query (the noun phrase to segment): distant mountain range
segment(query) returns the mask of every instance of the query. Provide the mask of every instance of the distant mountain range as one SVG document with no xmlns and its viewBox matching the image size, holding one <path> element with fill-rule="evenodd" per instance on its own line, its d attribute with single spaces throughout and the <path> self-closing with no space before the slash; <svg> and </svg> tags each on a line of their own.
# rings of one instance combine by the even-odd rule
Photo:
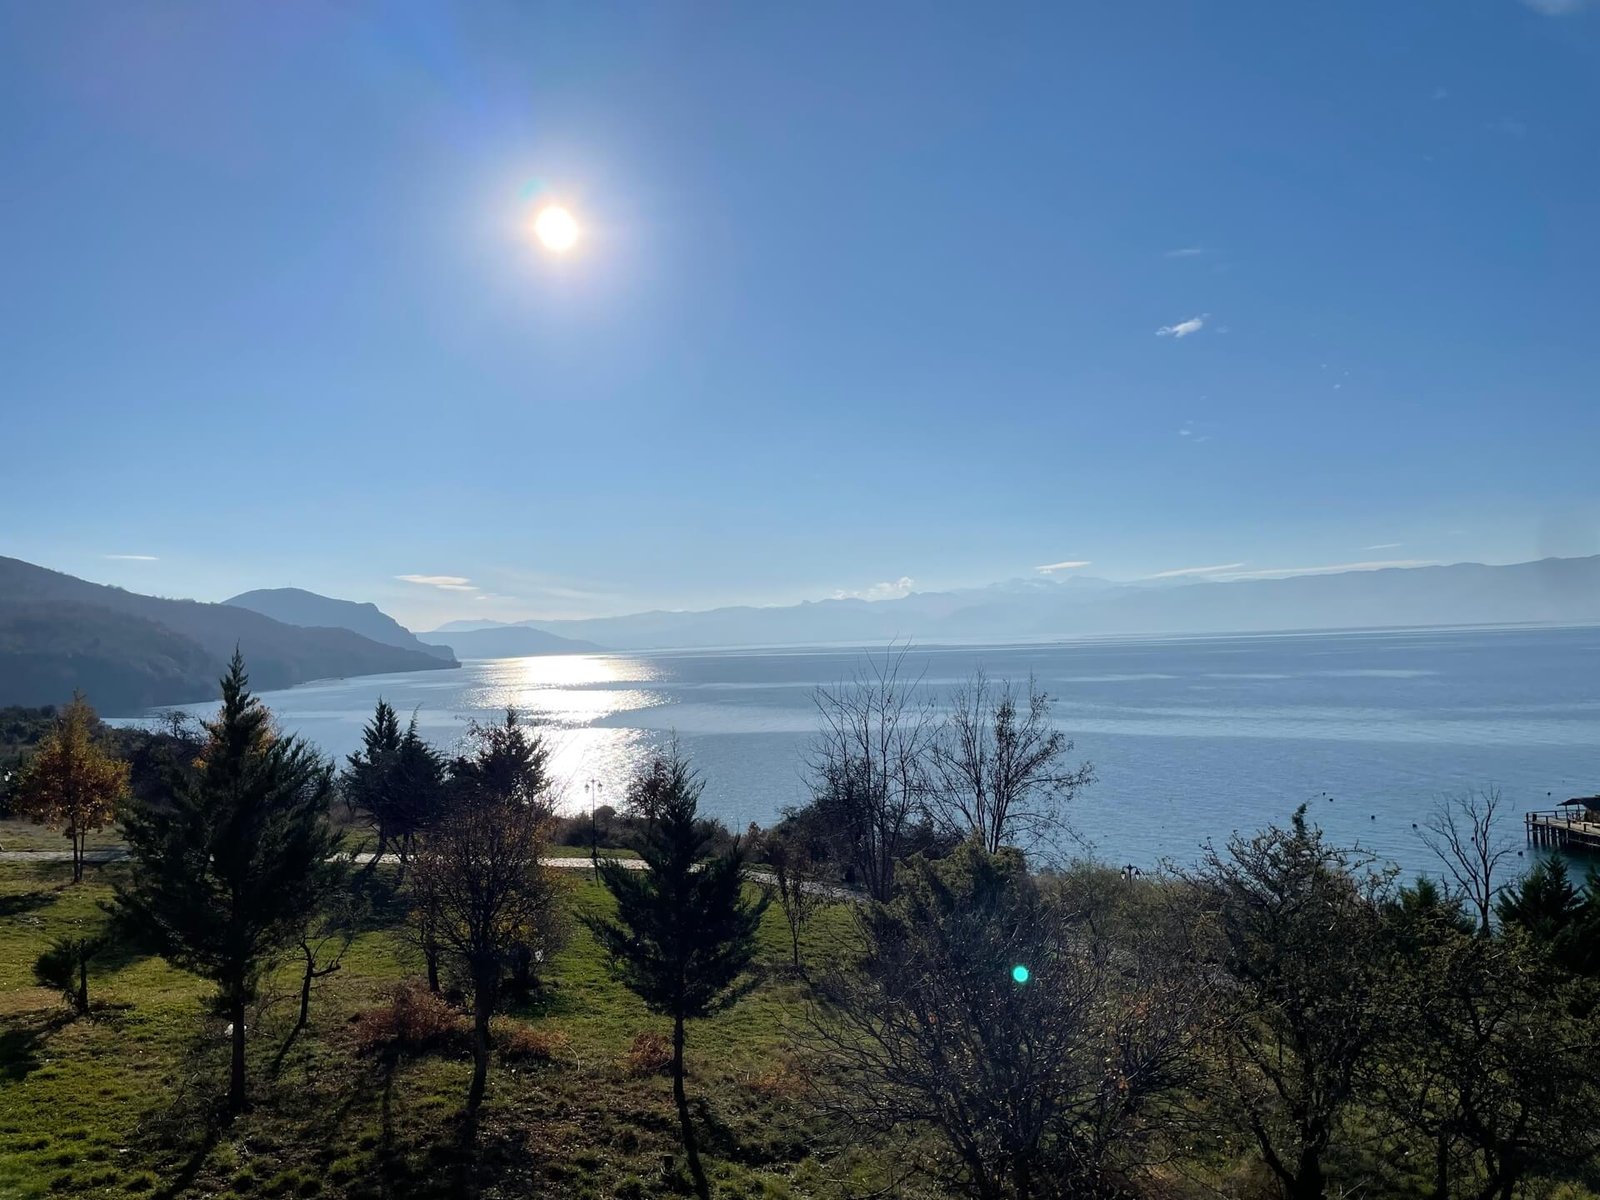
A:
<svg viewBox="0 0 1600 1200">
<path fill-rule="evenodd" d="M 886 641 L 897 638 L 931 642 L 1031 641 L 1085 636 L 1186 634 L 1305 629 L 1544 622 L 1600 624 L 1600 556 L 1502 565 L 1473 564 L 1353 571 L 1264 580 L 1123 584 L 1083 577 L 1064 581 L 1030 579 L 954 591 L 916 593 L 894 600 L 839 599 L 775 607 L 731 607 L 698 612 L 656 611 L 617 617 L 555 621 L 531 620 L 504 627 L 487 622 L 455 622 L 423 637 L 431 641 L 460 637 L 464 630 L 527 628 L 596 642 L 620 650 Z"/>
<path fill-rule="evenodd" d="M 217 680 L 236 646 L 244 653 L 254 686 L 267 691 L 315 679 L 457 666 L 453 657 L 441 657 L 437 647 L 389 645 L 342 627 L 299 627 L 241 606 L 156 598 L 90 582 L 15 559 L 0 557 L 0 705 L 60 704 L 80 689 L 106 715 L 128 715 L 156 705 L 208 700 L 217 695 Z"/>
<path fill-rule="evenodd" d="M 538 629 L 516 624 L 462 631 L 437 631 L 421 635 L 430 648 L 447 654 L 452 653 L 463 659 L 521 657 L 537 655 L 591 653 L 601 651 L 602 647 L 590 642 L 560 636 Z"/>
<path fill-rule="evenodd" d="M 157 705 L 209 699 L 235 645 L 245 653 L 254 685 L 266 691 L 314 679 L 452 667 L 457 659 L 624 650 L 844 643 L 1041 641 L 1084 636 L 1185 634 L 1365 627 L 1531 623 L 1600 623 L 1600 556 L 1503 565 L 1463 564 L 1305 575 L 1269 580 L 1124 584 L 1092 579 L 1031 579 L 880 601 L 845 599 L 772 607 L 730 607 L 698 612 L 659 611 L 587 620 L 452 623 L 418 637 L 370 604 L 333 599 L 296 588 L 246 592 L 223 604 L 156 598 L 90 582 L 0 556 L 0 705 L 59 704 L 79 688 L 107 715 L 130 714 Z"/>
<path fill-rule="evenodd" d="M 347 629 L 377 643 L 418 651 L 445 660 L 447 665 L 457 665 L 448 646 L 440 643 L 427 644 L 373 604 L 331 598 L 297 588 L 256 589 L 233 597 L 223 603 L 257 612 L 285 624 L 302 627 L 322 627 Z"/>
</svg>

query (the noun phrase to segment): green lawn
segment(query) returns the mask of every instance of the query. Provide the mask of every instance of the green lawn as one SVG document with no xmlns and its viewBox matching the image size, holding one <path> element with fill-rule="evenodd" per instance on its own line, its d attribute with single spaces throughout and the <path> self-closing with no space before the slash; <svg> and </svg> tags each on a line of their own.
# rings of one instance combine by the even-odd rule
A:
<svg viewBox="0 0 1600 1200">
<path fill-rule="evenodd" d="M 98 918 L 118 867 L 91 869 L 83 885 L 70 886 L 68 865 L 0 863 L 0 1196 L 423 1196 L 556 1194 L 575 1197 L 644 1196 L 672 1192 L 683 1180 L 668 1079 L 632 1074 L 623 1059 L 637 1033 L 668 1030 L 614 980 L 581 923 L 553 965 L 548 995 L 511 1017 L 554 1036 L 555 1060 L 546 1064 L 496 1064 L 474 1151 L 466 1154 L 456 1134 L 471 1066 L 462 1051 L 391 1061 L 356 1050 L 352 1018 L 416 969 L 397 928 L 381 921 L 357 940 L 339 971 L 316 985 L 310 1030 L 283 1049 L 295 1015 L 298 979 L 292 964 L 275 974 L 251 1032 L 252 1111 L 226 1125 L 214 1117 L 226 1074 L 225 1022 L 207 1011 L 207 985 L 152 958 L 107 959 L 91 972 L 92 1016 L 72 1021 L 58 995 L 32 985 L 31 962 L 53 937 Z M 724 1197 L 838 1196 L 840 1179 L 873 1169 L 830 1141 L 824 1124 L 809 1114 L 785 1029 L 804 1019 L 805 986 L 786 971 L 788 930 L 774 908 L 763 925 L 762 986 L 737 1008 L 690 1028 L 691 1083 L 710 1171 Z M 846 944 L 849 915 L 825 910 L 809 933 L 807 952 L 819 960 Z M 566 879 L 575 910 L 592 910 L 609 899 L 590 879 Z"/>
<path fill-rule="evenodd" d="M 591 856 L 591 851 L 588 847 L 562 846 L 549 846 L 544 853 L 546 857 L 557 858 L 578 858 L 588 860 Z M 639 857 L 637 851 L 625 848 L 610 848 L 602 846 L 597 850 L 601 858 L 617 858 L 634 859 Z"/>
<path fill-rule="evenodd" d="M 35 851 L 39 850 L 70 851 L 71 842 L 60 832 L 29 821 L 27 820 L 0 820 L 0 851 Z M 89 834 L 86 844 L 91 849 L 121 845 L 120 834 L 114 829 L 108 828 Z"/>
</svg>

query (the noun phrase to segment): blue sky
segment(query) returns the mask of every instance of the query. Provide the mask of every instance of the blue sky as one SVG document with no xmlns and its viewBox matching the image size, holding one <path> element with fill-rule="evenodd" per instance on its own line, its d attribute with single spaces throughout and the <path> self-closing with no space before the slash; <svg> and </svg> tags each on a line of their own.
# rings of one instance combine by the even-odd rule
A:
<svg viewBox="0 0 1600 1200">
<path fill-rule="evenodd" d="M 1044 5 L 0 4 L 1 552 L 143 591 L 217 599 L 248 587 L 293 585 L 378 603 L 419 628 L 453 617 L 567 616 L 978 584 L 1058 568 L 1124 580 L 1203 566 L 1234 575 L 1374 561 L 1504 561 L 1599 551 L 1600 7 L 1555 0 L 1347 0 L 1343 4 L 1102 2 Z M 560 258 L 535 247 L 527 222 L 551 198 L 568 205 L 584 228 L 577 250 Z"/>
</svg>

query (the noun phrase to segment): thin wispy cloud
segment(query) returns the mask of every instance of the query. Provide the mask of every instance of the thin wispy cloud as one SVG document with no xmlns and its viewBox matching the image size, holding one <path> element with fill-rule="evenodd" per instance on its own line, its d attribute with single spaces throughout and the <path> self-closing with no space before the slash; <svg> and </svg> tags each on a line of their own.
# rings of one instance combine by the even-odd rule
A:
<svg viewBox="0 0 1600 1200">
<path fill-rule="evenodd" d="M 1563 16 L 1577 13 L 1590 6 L 1590 0 L 1522 0 L 1525 6 L 1537 12 L 1550 16 Z"/>
<path fill-rule="evenodd" d="M 1159 328 L 1156 332 L 1156 336 L 1164 337 L 1185 338 L 1200 331 L 1205 325 L 1209 314 L 1201 314 L 1180 322 Z"/>
<path fill-rule="evenodd" d="M 1202 576 L 1234 571 L 1244 566 L 1243 561 L 1233 563 L 1208 566 L 1188 567 L 1163 571 L 1144 577 L 1149 580 L 1196 576 Z"/>
<path fill-rule="evenodd" d="M 1362 547 L 1366 551 L 1378 551 L 1402 548 L 1403 543 L 1383 543 Z"/>
<path fill-rule="evenodd" d="M 1081 569 L 1092 564 L 1087 560 L 1067 560 L 1050 564 L 1039 565 L 1035 568 L 1038 572 L 1048 574 L 1053 572 Z"/>
<path fill-rule="evenodd" d="M 1486 124 L 1486 130 L 1505 136 L 1519 139 L 1527 136 L 1528 128 L 1524 122 L 1508 116 L 1504 116 Z"/>
<path fill-rule="evenodd" d="M 137 554 L 106 554 L 101 557 L 109 560 L 122 561 L 152 562 L 159 561 L 158 557 L 153 555 Z"/>
<path fill-rule="evenodd" d="M 468 578 L 448 575 L 403 574 L 395 576 L 399 581 L 451 591 L 474 592 L 480 591 Z"/>
<path fill-rule="evenodd" d="M 1200 257 L 1210 253 L 1206 247 L 1185 247 L 1173 249 L 1165 252 L 1164 257 L 1171 259 L 1176 259 Z"/>
<path fill-rule="evenodd" d="M 1284 578 L 1296 576 L 1423 567 L 1441 565 L 1437 560 L 1383 560 L 1355 562 L 1320 566 L 1270 569 L 1249 571 L 1232 571 L 1218 574 L 1217 578 L 1229 580 Z"/>
<path fill-rule="evenodd" d="M 915 580 L 908 576 L 903 576 L 896 580 L 879 582 L 857 590 L 836 589 L 832 594 L 832 599 L 859 599 L 869 601 L 875 601 L 901 598 L 909 594 L 915 586 Z"/>
</svg>

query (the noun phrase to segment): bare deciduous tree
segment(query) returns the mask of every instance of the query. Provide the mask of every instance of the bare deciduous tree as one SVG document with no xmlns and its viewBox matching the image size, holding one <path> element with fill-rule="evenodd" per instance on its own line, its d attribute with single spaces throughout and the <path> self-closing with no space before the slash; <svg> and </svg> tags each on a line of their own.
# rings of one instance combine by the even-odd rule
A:
<svg viewBox="0 0 1600 1200">
<path fill-rule="evenodd" d="M 926 761 L 938 728 L 932 704 L 916 696 L 916 682 L 902 676 L 907 650 L 902 648 L 868 660 L 868 667 L 846 683 L 817 689 L 813 696 L 822 726 L 807 756 L 817 821 L 835 843 L 838 854 L 870 896 L 882 902 L 892 894 L 895 867 L 914 828 L 927 817 L 928 778 Z"/>
<path fill-rule="evenodd" d="M 531 949 L 530 962 L 544 957 L 558 930 L 559 883 L 538 861 L 547 843 L 550 818 L 542 805 L 501 797 L 460 804 L 426 835 L 414 862 L 412 886 L 418 921 L 428 927 L 427 937 L 472 989 L 474 1071 L 468 1095 L 468 1114 L 475 1113 L 484 1096 L 491 1048 L 489 1027 L 507 971 L 515 966 L 522 949 Z"/>
<path fill-rule="evenodd" d="M 798 971 L 802 968 L 800 940 L 802 931 L 816 909 L 823 902 L 823 895 L 816 880 L 816 863 L 812 849 L 802 832 L 780 828 L 764 838 L 764 858 L 772 873 L 772 881 L 767 887 L 777 898 L 791 936 L 792 965 Z"/>
<path fill-rule="evenodd" d="M 347 879 L 329 882 L 329 903 L 306 923 L 299 941 L 303 967 L 299 997 L 299 1010 L 294 1034 L 308 1026 L 310 1001 L 313 983 L 340 970 L 343 958 L 359 932 L 363 913 L 358 896 L 347 888 Z"/>
<path fill-rule="evenodd" d="M 1440 860 L 1454 889 L 1478 917 L 1480 935 L 1489 935 L 1494 902 L 1504 885 L 1500 880 L 1502 868 L 1515 853 L 1515 848 L 1496 828 L 1503 815 L 1502 794 L 1495 788 L 1465 792 L 1438 800 L 1417 834 Z"/>
<path fill-rule="evenodd" d="M 866 950 L 860 972 L 836 972 L 821 983 L 823 1006 L 812 1014 L 810 1038 L 820 1064 L 820 1101 L 855 1127 L 890 1136 L 918 1130 L 933 1137 L 942 1150 L 919 1159 L 925 1171 L 978 1200 L 1118 1196 L 1120 1176 L 1138 1166 L 1158 1101 L 1190 1076 L 1209 984 L 1176 953 L 1153 954 L 1100 937 L 1036 885 L 1014 848 L 990 856 L 969 840 L 945 860 L 911 859 L 894 902 L 862 910 L 861 925 Z M 1172 950 L 1170 943 L 1152 937 L 1150 949 Z"/>
<path fill-rule="evenodd" d="M 950 710 L 930 748 L 933 782 L 931 801 L 936 819 L 954 833 L 975 838 L 986 851 L 994 853 L 1007 844 L 1027 850 L 1065 826 L 1065 809 L 1079 790 L 1094 781 L 1093 767 L 1086 762 L 1072 765 L 1065 761 L 1074 745 L 1052 722 L 1050 697 L 1038 687 L 1036 677 L 1029 675 L 1025 692 L 1009 679 L 994 683 L 981 668 L 951 694 Z"/>
</svg>

